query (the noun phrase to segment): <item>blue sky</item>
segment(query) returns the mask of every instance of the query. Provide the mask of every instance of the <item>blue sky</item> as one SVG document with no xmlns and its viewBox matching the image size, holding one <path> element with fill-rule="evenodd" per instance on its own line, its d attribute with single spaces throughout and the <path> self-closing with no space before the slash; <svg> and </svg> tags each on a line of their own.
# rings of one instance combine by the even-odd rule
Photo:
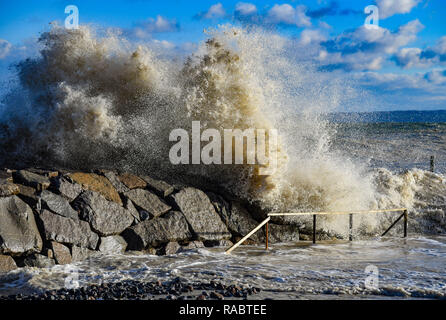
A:
<svg viewBox="0 0 446 320">
<path fill-rule="evenodd" d="M 346 77 L 354 80 L 357 86 L 376 97 L 375 102 L 357 110 L 366 111 L 378 110 L 433 109 L 446 109 L 446 0 L 343 0 L 245 1 L 121 0 L 100 1 L 96 0 L 80 0 L 72 1 L 50 0 L 32 1 L 18 0 L 12 1 L 0 0 L 0 80 L 5 81 L 12 75 L 7 66 L 36 53 L 35 42 L 40 33 L 49 29 L 49 23 L 53 21 L 63 22 L 66 16 L 64 10 L 67 5 L 76 5 L 79 9 L 80 23 L 122 29 L 126 35 L 136 41 L 145 42 L 149 45 L 156 40 L 163 40 L 166 46 L 181 48 L 206 39 L 202 29 L 224 23 L 240 25 L 254 24 L 258 26 L 273 29 L 289 38 L 291 42 L 295 42 L 302 53 L 300 60 L 313 62 L 318 65 L 321 71 L 329 73 L 336 77 Z M 375 29 L 364 28 L 364 22 L 367 16 L 363 9 L 369 5 L 377 5 L 379 12 L 379 27 Z"/>
</svg>

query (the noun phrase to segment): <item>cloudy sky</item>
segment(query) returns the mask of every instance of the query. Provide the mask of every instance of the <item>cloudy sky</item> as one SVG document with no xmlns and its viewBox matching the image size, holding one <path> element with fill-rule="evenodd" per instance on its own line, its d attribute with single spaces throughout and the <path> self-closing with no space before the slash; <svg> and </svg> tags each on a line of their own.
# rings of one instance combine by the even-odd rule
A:
<svg viewBox="0 0 446 320">
<path fill-rule="evenodd" d="M 64 10 L 67 5 L 76 5 L 79 9 L 80 23 L 121 29 L 128 38 L 152 45 L 181 49 L 192 48 L 193 44 L 204 39 L 203 28 L 228 23 L 245 26 L 253 24 L 262 28 L 273 29 L 287 37 L 300 53 L 296 59 L 317 65 L 320 70 L 336 78 L 343 77 L 353 80 L 356 86 L 373 97 L 373 101 L 362 106 L 358 105 L 356 110 L 366 111 L 381 110 L 423 110 L 446 109 L 446 0 L 345 0 L 245 1 L 137 0 L 111 0 L 107 1 L 85 0 L 67 1 L 53 0 L 28 1 L 24 0 L 0 0 L 0 83 L 4 84 L 12 75 L 10 65 L 16 61 L 36 54 L 37 49 L 35 43 L 40 33 L 48 29 L 51 21 L 64 21 L 66 16 Z M 375 28 L 363 26 L 369 14 L 364 12 L 368 5 L 376 5 L 380 11 L 378 24 Z"/>
</svg>

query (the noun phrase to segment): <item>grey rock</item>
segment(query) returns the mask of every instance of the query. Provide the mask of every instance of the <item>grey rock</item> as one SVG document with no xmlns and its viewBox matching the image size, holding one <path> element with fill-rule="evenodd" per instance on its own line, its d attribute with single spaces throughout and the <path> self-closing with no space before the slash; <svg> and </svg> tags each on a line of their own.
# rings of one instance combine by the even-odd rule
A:
<svg viewBox="0 0 446 320">
<path fill-rule="evenodd" d="M 52 241 L 51 244 L 54 257 L 56 263 L 62 265 L 66 264 L 70 264 L 72 261 L 70 250 L 68 247 L 60 243 Z"/>
<path fill-rule="evenodd" d="M 12 196 L 5 198 L 0 198 L 0 253 L 15 255 L 28 254 L 41 251 L 43 243 L 37 227 L 32 209 L 24 202 L 16 196 Z"/>
<path fill-rule="evenodd" d="M 83 190 L 81 185 L 79 184 L 70 182 L 66 177 L 60 177 L 54 180 L 54 190 L 58 193 L 65 197 L 70 201 L 72 201 L 79 196 L 79 195 Z"/>
<path fill-rule="evenodd" d="M 11 256 L 4 255 L 0 255 L 0 273 L 4 273 L 17 269 L 17 266 L 14 260 Z"/>
<path fill-rule="evenodd" d="M 24 170 L 20 170 L 18 171 L 13 173 L 14 182 L 17 182 L 24 185 L 29 186 L 38 190 L 42 190 L 46 189 L 50 186 L 50 182 L 49 178 L 29 171 Z"/>
<path fill-rule="evenodd" d="M 205 247 L 203 243 L 204 242 L 198 241 L 193 241 L 191 242 L 190 242 L 186 245 L 185 246 L 181 246 L 180 250 L 179 250 L 180 252 L 195 249 L 199 248 L 203 248 Z"/>
<path fill-rule="evenodd" d="M 152 189 L 158 196 L 164 197 L 164 198 L 168 196 L 173 192 L 174 192 L 174 187 L 164 181 L 154 179 L 148 176 L 144 176 L 140 177 L 147 183 L 148 188 Z"/>
<path fill-rule="evenodd" d="M 108 172 L 104 172 L 103 174 L 111 183 L 116 190 L 120 193 L 124 193 L 130 190 L 127 186 L 122 183 L 114 172 L 110 171 L 106 171 Z"/>
<path fill-rule="evenodd" d="M 125 196 L 132 200 L 135 205 L 148 212 L 155 217 L 157 217 L 169 211 L 171 207 L 159 199 L 156 195 L 151 192 L 147 190 L 139 189 L 134 189 L 125 193 Z"/>
<path fill-rule="evenodd" d="M 38 217 L 39 217 L 46 240 L 60 242 L 58 243 L 72 244 L 93 249 L 96 249 L 99 238 L 98 235 L 91 231 L 89 224 L 86 221 L 70 219 L 53 213 L 44 209 Z"/>
<path fill-rule="evenodd" d="M 73 246 L 71 252 L 72 258 L 72 262 L 76 262 L 83 261 L 89 258 L 96 253 L 96 252 L 87 248 L 85 248 L 77 246 Z"/>
<path fill-rule="evenodd" d="M 76 211 L 72 208 L 67 200 L 61 196 L 55 194 L 47 190 L 41 191 L 40 197 L 43 204 L 50 210 L 55 213 L 65 217 L 74 219 L 78 219 L 78 215 Z"/>
<path fill-rule="evenodd" d="M 239 202 L 233 201 L 231 204 L 231 210 L 221 214 L 222 219 L 226 224 L 228 228 L 233 235 L 243 237 L 256 227 L 257 227 L 259 223 L 251 217 L 249 213 Z M 263 242 L 265 238 L 263 227 L 249 238 L 257 242 Z"/>
<path fill-rule="evenodd" d="M 227 223 L 226 222 L 226 218 L 229 216 L 230 210 L 230 205 L 228 201 L 227 201 L 221 196 L 217 194 L 210 192 L 205 193 L 207 194 L 216 211 L 222 218 L 223 222 Z"/>
<path fill-rule="evenodd" d="M 17 185 L 10 182 L 6 180 L 0 179 L 0 197 L 6 197 L 18 194 L 19 192 L 19 188 Z"/>
<path fill-rule="evenodd" d="M 0 170 L 0 180 L 2 180 L 13 183 L 12 173 L 13 172 L 8 169 L 4 170 Z"/>
<path fill-rule="evenodd" d="M 33 254 L 29 256 L 28 256 L 23 260 L 23 264 L 24 266 L 40 268 L 49 268 L 55 265 L 55 263 L 54 259 L 52 259 L 43 255 L 39 254 Z"/>
<path fill-rule="evenodd" d="M 16 185 L 19 187 L 19 192 L 17 196 L 33 208 L 39 205 L 40 199 L 37 194 L 37 192 L 34 188 L 19 184 Z"/>
<path fill-rule="evenodd" d="M 228 248 L 232 246 L 233 244 L 233 242 L 229 240 L 210 240 L 212 241 L 207 241 L 203 244 L 207 247 L 226 247 Z"/>
<path fill-rule="evenodd" d="M 176 242 L 168 242 L 164 248 L 164 254 L 167 255 L 171 255 L 179 253 L 181 250 L 181 246 Z"/>
<path fill-rule="evenodd" d="M 34 168 L 28 168 L 27 171 L 43 176 L 49 177 L 49 178 L 53 177 L 57 177 L 59 175 L 59 171 L 49 170 Z"/>
<path fill-rule="evenodd" d="M 105 254 L 120 254 L 124 253 L 127 247 L 127 243 L 122 236 L 109 236 L 107 237 L 101 237 L 101 241 L 99 247 L 99 251 Z"/>
<path fill-rule="evenodd" d="M 132 250 L 141 250 L 146 248 L 149 246 L 156 246 L 173 241 L 180 241 L 189 240 L 192 238 L 192 234 L 190 233 L 188 225 L 184 216 L 181 212 L 169 212 L 163 216 L 142 222 L 125 230 L 122 235 L 128 243 L 128 248 Z"/>
<path fill-rule="evenodd" d="M 74 201 L 73 206 L 80 211 L 80 216 L 85 220 L 89 222 L 93 230 L 102 236 L 106 236 L 119 234 L 132 224 L 134 220 L 134 218 L 130 212 L 115 202 L 106 200 L 105 197 L 98 193 L 91 191 L 85 191 Z"/>
<path fill-rule="evenodd" d="M 127 198 L 125 198 L 124 202 L 125 204 L 124 208 L 125 207 L 133 217 L 134 219 L 133 224 L 136 224 L 142 221 L 141 220 L 140 214 L 136 208 L 131 200 Z"/>
<path fill-rule="evenodd" d="M 269 242 L 271 243 L 290 242 L 295 242 L 299 241 L 299 227 L 296 225 L 280 225 L 269 223 Z"/>
<path fill-rule="evenodd" d="M 173 196 L 176 203 L 183 213 L 187 221 L 199 240 L 214 240 L 227 239 L 231 238 L 231 235 L 215 209 L 207 195 L 201 190 L 189 187 L 182 190 Z"/>
</svg>

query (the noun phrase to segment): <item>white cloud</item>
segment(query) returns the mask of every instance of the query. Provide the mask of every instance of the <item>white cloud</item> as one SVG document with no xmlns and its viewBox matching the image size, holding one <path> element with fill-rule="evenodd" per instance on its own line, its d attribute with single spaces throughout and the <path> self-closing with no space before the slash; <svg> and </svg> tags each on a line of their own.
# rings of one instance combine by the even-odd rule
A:
<svg viewBox="0 0 446 320">
<path fill-rule="evenodd" d="M 397 31 L 392 32 L 387 29 L 379 27 L 377 28 L 367 28 L 362 26 L 351 32 L 345 33 L 333 39 L 320 43 L 329 54 L 326 60 L 331 65 L 330 68 L 352 70 L 377 70 L 381 68 L 388 55 L 394 54 L 402 47 L 415 40 L 419 31 L 424 27 L 418 20 L 414 20 L 402 26 Z"/>
<path fill-rule="evenodd" d="M 143 24 L 148 32 L 154 33 L 167 32 L 176 31 L 178 27 L 176 20 L 169 20 L 159 15 L 158 15 L 156 19 L 150 18 Z"/>
<path fill-rule="evenodd" d="M 165 40 L 159 40 L 155 39 L 154 41 L 153 39 L 153 44 L 158 47 L 164 49 L 172 49 L 176 47 L 177 46 L 173 43 Z"/>
<path fill-rule="evenodd" d="M 428 81 L 433 83 L 436 84 L 446 84 L 446 70 L 440 70 L 436 69 L 426 73 L 425 77 Z"/>
<path fill-rule="evenodd" d="M 424 49 L 416 48 L 402 48 L 393 58 L 396 64 L 404 68 L 421 67 L 429 67 L 438 64 L 442 65 L 446 64 L 446 36 L 442 36 L 437 42 L 435 46 Z"/>
<path fill-rule="evenodd" d="M 4 59 L 10 53 L 12 46 L 8 41 L 1 39 L 0 40 L 0 59 Z"/>
<path fill-rule="evenodd" d="M 379 17 L 383 19 L 387 18 L 396 14 L 402 14 L 409 13 L 413 8 L 419 4 L 423 0 L 377 0 L 376 2 L 379 9 Z"/>
<path fill-rule="evenodd" d="M 236 14 L 243 15 L 243 16 L 252 15 L 257 13 L 257 8 L 254 4 L 250 3 L 249 3 L 240 2 L 236 4 L 235 10 Z"/>
<path fill-rule="evenodd" d="M 322 41 L 325 41 L 326 39 L 325 35 L 322 34 L 322 32 L 316 29 L 304 29 L 300 34 L 300 38 L 299 40 L 301 45 L 307 45 L 313 42 L 317 42 L 318 43 Z"/>
<path fill-rule="evenodd" d="M 173 32 L 179 30 L 179 26 L 175 19 L 170 20 L 159 15 L 155 18 L 149 18 L 146 20 L 137 24 L 134 28 L 129 31 L 130 33 L 139 38 L 146 38 L 150 37 L 154 33 Z"/>
<path fill-rule="evenodd" d="M 428 61 L 424 61 L 424 62 L 420 59 L 420 55 L 422 51 L 421 49 L 417 48 L 403 48 L 394 57 L 398 65 L 405 67 L 403 68 L 422 67 L 428 67 L 430 63 Z"/>
<path fill-rule="evenodd" d="M 226 12 L 222 4 L 220 3 L 218 3 L 213 5 L 205 12 L 203 12 L 197 15 L 198 18 L 205 19 L 217 19 L 222 18 L 226 16 Z"/>
<path fill-rule="evenodd" d="M 324 29 L 332 29 L 332 26 L 331 26 L 327 23 L 323 21 L 320 21 L 319 24 L 320 27 Z"/>
<path fill-rule="evenodd" d="M 444 36 L 440 38 L 437 43 L 434 47 L 433 49 L 436 53 L 441 54 L 446 54 L 446 36 Z"/>
<path fill-rule="evenodd" d="M 306 27 L 311 26 L 311 19 L 306 14 L 306 6 L 300 5 L 295 8 L 288 4 L 280 5 L 276 4 L 268 11 L 267 22 L 274 23 L 281 23 L 291 25 L 295 25 L 299 27 Z"/>
</svg>

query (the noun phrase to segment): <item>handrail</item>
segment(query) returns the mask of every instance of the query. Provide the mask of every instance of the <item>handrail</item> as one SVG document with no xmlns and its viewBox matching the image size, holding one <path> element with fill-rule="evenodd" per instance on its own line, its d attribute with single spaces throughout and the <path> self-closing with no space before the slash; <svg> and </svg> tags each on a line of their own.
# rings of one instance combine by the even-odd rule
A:
<svg viewBox="0 0 446 320">
<path fill-rule="evenodd" d="M 397 208 L 395 209 L 371 210 L 367 210 L 347 211 L 338 211 L 316 212 L 308 212 L 286 213 L 269 213 L 268 216 L 291 216 L 310 215 L 328 215 L 347 214 L 351 214 L 356 213 L 360 214 L 365 213 L 373 213 L 394 212 L 399 212 L 407 210 L 406 208 Z"/>
<path fill-rule="evenodd" d="M 261 227 L 269 222 L 271 218 L 269 217 L 263 221 L 255 228 L 238 242 L 228 249 L 225 253 L 228 254 L 230 253 L 241 244 L 246 241 L 249 237 L 261 228 Z"/>
<path fill-rule="evenodd" d="M 230 253 L 244 242 L 264 225 L 266 224 L 266 236 L 265 240 L 266 242 L 265 249 L 268 250 L 268 223 L 273 216 L 292 216 L 313 215 L 313 244 L 317 243 L 316 242 L 316 217 L 322 215 L 333 215 L 348 214 L 350 215 L 349 224 L 349 240 L 352 241 L 353 236 L 353 214 L 375 213 L 396 212 L 404 212 L 381 236 L 385 236 L 396 224 L 400 219 L 404 217 L 404 237 L 407 237 L 408 213 L 406 208 L 393 208 L 395 209 L 372 210 L 343 211 L 323 212 L 299 212 L 277 213 L 275 212 L 269 213 L 267 218 L 263 221 L 255 228 L 244 237 L 235 244 L 228 249 L 225 253 L 228 254 Z"/>
</svg>

